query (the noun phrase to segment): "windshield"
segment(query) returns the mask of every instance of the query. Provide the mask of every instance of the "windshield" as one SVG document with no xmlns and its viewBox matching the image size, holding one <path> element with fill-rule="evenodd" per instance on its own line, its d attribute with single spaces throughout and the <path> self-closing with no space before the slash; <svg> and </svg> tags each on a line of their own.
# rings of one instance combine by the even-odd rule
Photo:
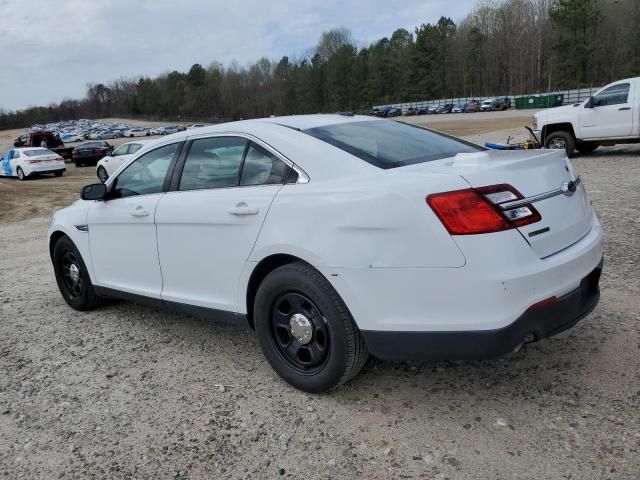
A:
<svg viewBox="0 0 640 480">
<path fill-rule="evenodd" d="M 359 121 L 325 126 L 304 130 L 304 132 L 351 154 L 375 166 L 385 169 L 426 162 L 454 156 L 459 153 L 468 153 L 482 151 L 482 147 L 416 126 L 394 121 Z"/>
<path fill-rule="evenodd" d="M 49 155 L 55 155 L 55 153 L 50 150 L 46 149 L 39 149 L 37 150 L 29 150 L 23 151 L 24 154 L 30 157 L 42 156 Z"/>
</svg>

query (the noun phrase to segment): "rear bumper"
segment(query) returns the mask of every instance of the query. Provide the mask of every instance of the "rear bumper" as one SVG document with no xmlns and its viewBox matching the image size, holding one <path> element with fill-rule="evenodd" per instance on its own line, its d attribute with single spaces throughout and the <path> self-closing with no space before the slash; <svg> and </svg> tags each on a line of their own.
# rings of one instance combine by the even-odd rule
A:
<svg viewBox="0 0 640 480">
<path fill-rule="evenodd" d="M 25 175 L 28 176 L 38 174 L 46 174 L 66 171 L 66 168 L 62 162 L 61 166 L 57 167 L 49 165 L 45 166 L 33 166 L 29 168 L 25 168 Z"/>
<path fill-rule="evenodd" d="M 369 331 L 365 330 L 361 332 L 372 355 L 383 360 L 476 359 L 497 357 L 514 351 L 525 342 L 537 341 L 571 328 L 595 308 L 599 300 L 599 282 L 603 261 L 581 281 L 579 287 L 558 299 L 555 303 L 532 310 L 528 310 L 508 326 L 492 330 L 470 331 L 407 332 L 389 331 Z"/>
</svg>

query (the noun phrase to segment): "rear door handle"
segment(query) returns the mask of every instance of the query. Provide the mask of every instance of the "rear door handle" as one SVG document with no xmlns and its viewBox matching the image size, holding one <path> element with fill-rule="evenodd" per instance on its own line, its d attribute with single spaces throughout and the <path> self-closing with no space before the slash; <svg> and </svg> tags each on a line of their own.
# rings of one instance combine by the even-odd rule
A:
<svg viewBox="0 0 640 480">
<path fill-rule="evenodd" d="M 619 107 L 619 111 L 631 110 L 631 107 L 621 107 L 620 109 Z"/>
<path fill-rule="evenodd" d="M 149 215 L 149 212 L 141 205 L 139 205 L 133 210 L 129 212 L 131 216 L 138 217 L 144 217 Z"/>
<path fill-rule="evenodd" d="M 239 216 L 257 215 L 259 212 L 259 208 L 250 207 L 244 202 L 240 202 L 234 207 L 228 211 L 229 214 Z"/>
</svg>

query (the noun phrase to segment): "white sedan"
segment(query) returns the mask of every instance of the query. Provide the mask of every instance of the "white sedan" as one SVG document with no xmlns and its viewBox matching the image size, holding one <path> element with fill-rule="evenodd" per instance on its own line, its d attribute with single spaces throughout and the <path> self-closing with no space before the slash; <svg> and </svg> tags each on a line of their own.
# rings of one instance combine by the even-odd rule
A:
<svg viewBox="0 0 640 480">
<path fill-rule="evenodd" d="M 333 389 L 355 376 L 370 355 L 384 359 L 486 358 L 506 354 L 573 326 L 598 304 L 603 254 L 601 228 L 583 186 L 563 150 L 493 151 L 432 131 L 390 120 L 359 116 L 311 115 L 234 122 L 186 131 L 158 141 L 144 149 L 105 183 L 85 186 L 80 201 L 54 214 L 49 233 L 50 251 L 58 286 L 69 306 L 82 311 L 96 307 L 101 297 L 131 299 L 182 312 L 248 324 L 255 329 L 265 356 L 277 373 L 289 383 L 310 393 Z"/>
<path fill-rule="evenodd" d="M 111 154 L 104 157 L 97 162 L 96 173 L 101 182 L 106 182 L 109 177 L 122 165 L 131 158 L 146 144 L 154 140 L 140 140 L 124 143 L 111 152 Z"/>
<path fill-rule="evenodd" d="M 150 136 L 151 134 L 150 130 L 146 128 L 133 128 L 126 130 L 123 132 L 123 136 L 126 137 L 139 137 Z"/>
<path fill-rule="evenodd" d="M 40 174 L 45 174 L 52 173 L 56 176 L 62 176 L 66 169 L 65 165 L 64 158 L 49 149 L 37 147 L 39 148 L 15 148 L 7 150 L 2 156 L 0 160 L 0 176 L 18 177 L 19 180 L 24 180 L 28 177 Z"/>
</svg>

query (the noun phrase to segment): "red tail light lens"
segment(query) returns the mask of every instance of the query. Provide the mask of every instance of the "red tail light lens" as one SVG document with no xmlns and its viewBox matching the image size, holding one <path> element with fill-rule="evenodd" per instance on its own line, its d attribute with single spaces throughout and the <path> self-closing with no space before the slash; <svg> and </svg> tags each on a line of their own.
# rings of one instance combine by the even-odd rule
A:
<svg viewBox="0 0 640 480">
<path fill-rule="evenodd" d="M 465 235 L 489 233 L 502 231 L 536 222 L 541 220 L 541 216 L 533 206 L 528 204 L 511 209 L 502 209 L 501 205 L 515 200 L 519 200 L 524 198 L 516 189 L 508 184 L 497 185 L 428 195 L 426 201 L 451 235 Z"/>
<path fill-rule="evenodd" d="M 451 235 L 464 235 L 488 233 L 507 230 L 513 227 L 483 196 L 473 189 L 455 191 L 430 195 L 425 199 Z"/>
</svg>

